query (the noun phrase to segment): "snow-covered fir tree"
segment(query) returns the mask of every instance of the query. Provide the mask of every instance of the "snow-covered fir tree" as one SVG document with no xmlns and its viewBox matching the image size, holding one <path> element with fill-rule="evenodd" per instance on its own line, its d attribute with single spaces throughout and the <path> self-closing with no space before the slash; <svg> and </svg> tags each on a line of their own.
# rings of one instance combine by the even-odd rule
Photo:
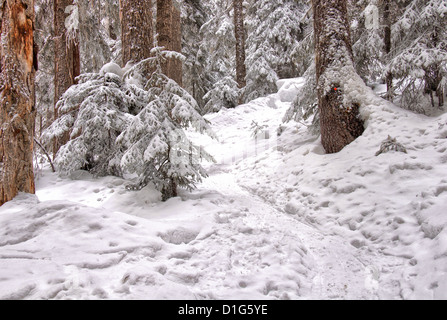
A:
<svg viewBox="0 0 447 320">
<path fill-rule="evenodd" d="M 125 173 L 137 174 L 138 182 L 134 187 L 138 189 L 152 182 L 162 194 L 164 201 L 177 195 L 176 190 L 177 186 L 191 190 L 206 174 L 200 163 L 202 159 L 213 161 L 212 157 L 200 147 L 193 144 L 187 137 L 183 129 L 191 127 L 202 133 L 215 137 L 209 125 L 199 113 L 199 107 L 194 98 L 174 81 L 165 76 L 161 71 L 161 62 L 165 56 L 179 55 L 175 52 L 160 51 L 160 47 L 155 47 L 152 51 L 155 56 L 156 70 L 145 86 L 149 103 L 133 118 L 128 127 L 117 140 L 118 144 L 125 151 L 121 160 L 121 167 Z"/>
<path fill-rule="evenodd" d="M 305 37 L 305 28 L 304 17 L 309 7 L 307 1 L 285 0 L 272 1 L 264 0 L 248 1 L 246 18 L 247 38 L 247 78 L 246 101 L 272 93 L 276 91 L 276 82 L 281 78 L 290 78 L 302 75 L 311 62 L 311 57 L 300 55 L 300 43 Z"/>
<path fill-rule="evenodd" d="M 384 75 L 385 64 L 384 35 L 383 6 L 384 1 L 374 0 L 361 0 L 351 4 L 350 10 L 351 14 L 351 32 L 353 40 L 353 44 L 354 62 L 358 73 L 366 83 L 373 83 L 382 82 Z"/>
<path fill-rule="evenodd" d="M 444 105 L 447 82 L 447 3 L 443 0 L 416 0 L 414 1 L 403 1 L 403 12 L 392 27 L 392 35 L 393 49 L 392 54 L 389 58 L 388 69 L 394 76 L 397 94 L 402 96 L 397 99 L 402 107 L 418 112 L 429 113 L 433 107 Z"/>
<path fill-rule="evenodd" d="M 66 8 L 67 16 L 65 22 L 68 32 L 77 32 L 80 47 L 81 73 L 98 72 L 106 62 L 119 59 L 120 52 L 119 41 L 119 10 L 118 6 L 119 0 L 103 0 L 96 2 L 81 0 L 74 0 L 72 6 Z M 37 113 L 36 132 L 39 137 L 44 129 L 50 125 L 54 117 L 53 111 L 54 101 L 54 65 L 53 12 L 53 1 L 47 0 L 35 0 L 36 17 L 35 40 L 39 49 L 38 59 L 39 63 L 39 69 L 36 74 L 36 105 Z"/>
<path fill-rule="evenodd" d="M 201 31 L 201 27 L 207 22 L 209 11 L 206 7 L 209 3 L 196 0 L 180 0 L 182 27 L 182 52 L 186 58 L 183 64 L 183 85 L 186 90 L 191 93 L 201 109 L 205 104 L 203 98 L 206 93 L 212 87 L 212 81 L 209 75 L 205 70 L 207 67 L 208 56 L 207 51 L 202 49 L 203 39 Z"/>
<path fill-rule="evenodd" d="M 46 132 L 47 140 L 70 131 L 70 140 L 58 152 L 55 161 L 61 171 L 68 172 L 79 169 L 84 169 L 98 175 L 135 176 L 136 180 L 129 188 L 138 190 L 152 182 L 161 193 L 164 201 L 176 195 L 176 186 L 191 189 L 206 173 L 200 163 L 201 159 L 212 160 L 212 157 L 199 147 L 190 142 L 183 129 L 191 126 L 201 132 L 213 135 L 212 130 L 199 113 L 197 102 L 189 93 L 162 73 L 160 61 L 167 57 L 182 56 L 175 52 L 163 51 L 158 46 L 151 50 L 155 56 L 144 60 L 133 66 L 122 69 L 115 63 L 106 64 L 99 73 L 82 74 L 79 78 L 79 83 L 73 86 L 66 92 L 58 103 L 62 116 L 51 125 Z M 141 70 L 147 70 L 148 63 L 155 71 L 146 83 L 142 83 Z"/>
<path fill-rule="evenodd" d="M 99 175 L 105 175 L 109 174 L 120 175 L 121 171 L 117 159 L 119 151 L 114 140 L 129 126 L 130 115 L 138 113 L 147 102 L 145 92 L 130 81 L 124 81 L 123 72 L 119 66 L 113 63 L 109 63 L 104 66 L 99 73 L 91 73 L 79 75 L 77 84 L 69 88 L 61 98 L 58 105 L 61 115 L 45 132 L 46 141 L 70 132 L 70 138 L 68 143 L 62 146 L 55 159 L 56 163 L 61 171 L 67 172 L 79 169 L 84 169 Z"/>
<path fill-rule="evenodd" d="M 231 108 L 236 106 L 238 102 L 239 91 L 235 76 L 236 72 L 235 55 L 235 46 L 234 25 L 232 13 L 232 1 L 220 0 L 208 4 L 210 16 L 209 20 L 201 27 L 200 33 L 203 40 L 200 49 L 199 53 L 202 57 L 201 61 L 205 62 L 205 69 L 204 71 L 207 76 L 209 84 L 207 85 L 205 94 L 203 97 L 204 102 L 203 113 L 215 112 L 223 108 Z"/>
</svg>

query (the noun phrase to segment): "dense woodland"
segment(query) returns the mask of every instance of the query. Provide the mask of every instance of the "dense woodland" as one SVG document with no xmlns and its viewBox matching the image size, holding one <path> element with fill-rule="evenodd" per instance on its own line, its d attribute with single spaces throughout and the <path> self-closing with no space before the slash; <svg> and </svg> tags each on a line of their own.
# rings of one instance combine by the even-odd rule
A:
<svg viewBox="0 0 447 320">
<path fill-rule="evenodd" d="M 100 176 L 109 175 L 138 177 L 128 188 L 138 190 L 152 181 L 162 193 L 165 200 L 176 195 L 177 186 L 190 189 L 206 174 L 198 159 L 212 157 L 186 137 L 183 130 L 191 126 L 201 132 L 214 135 L 203 115 L 241 104 L 275 92 L 278 79 L 304 76 L 307 81 L 296 98 L 292 108 L 284 116 L 284 121 L 314 120 L 309 130 L 320 134 L 327 153 L 338 152 L 363 133 L 363 124 L 358 112 L 367 97 L 359 93 L 363 88 L 386 84 L 384 98 L 403 108 L 422 114 L 436 114 L 444 105 L 447 82 L 447 3 L 443 0 L 390 1 L 380 0 L 281 1 L 223 0 L 204 1 L 192 0 L 99 0 L 1 0 L 1 130 L 0 135 L 1 203 L 12 199 L 18 191 L 34 192 L 33 161 L 50 161 L 60 173 L 83 169 Z"/>
<path fill-rule="evenodd" d="M 174 299 L 203 300 L 404 299 L 447 299 L 447 105 L 447 0 L 0 0 L 0 299 Z M 161 312 L 174 317 L 185 314 L 185 309 L 165 308 Z M 274 309 L 267 310 L 271 318 L 278 318 Z"/>
</svg>

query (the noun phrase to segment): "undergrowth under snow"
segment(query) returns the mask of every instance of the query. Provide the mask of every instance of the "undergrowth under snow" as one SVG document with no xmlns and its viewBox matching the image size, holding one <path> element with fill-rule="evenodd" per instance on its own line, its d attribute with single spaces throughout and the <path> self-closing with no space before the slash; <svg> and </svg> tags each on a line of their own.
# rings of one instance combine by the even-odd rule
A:
<svg viewBox="0 0 447 320">
<path fill-rule="evenodd" d="M 124 180 L 116 177 L 95 178 L 82 170 L 63 178 L 45 169 L 39 173 L 36 196 L 23 194 L 0 208 L 0 299 L 447 299 L 447 133 L 447 113 L 436 117 L 417 115 L 376 99 L 361 111 L 366 120 L 366 133 L 338 154 L 326 155 L 318 138 L 309 134 L 304 124 L 280 122 L 304 80 L 292 79 L 279 81 L 279 93 L 207 116 L 220 142 L 192 132 L 188 136 L 214 156 L 218 163 L 205 165 L 210 175 L 192 192 L 182 191 L 178 197 L 162 203 L 158 192 L 150 185 L 136 192 L 126 190 Z M 405 148 L 407 153 L 390 150 L 375 156 L 389 135 Z"/>
</svg>

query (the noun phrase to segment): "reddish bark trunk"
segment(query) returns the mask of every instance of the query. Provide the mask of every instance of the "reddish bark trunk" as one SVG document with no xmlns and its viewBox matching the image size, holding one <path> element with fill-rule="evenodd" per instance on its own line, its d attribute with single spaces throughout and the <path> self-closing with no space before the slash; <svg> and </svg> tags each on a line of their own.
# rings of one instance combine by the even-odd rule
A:
<svg viewBox="0 0 447 320">
<path fill-rule="evenodd" d="M 152 15 L 152 0 L 120 0 L 121 40 L 122 38 L 122 49 L 123 67 L 130 61 L 136 63 L 147 58 L 151 57 L 151 51 L 154 41 Z M 150 70 L 146 70 L 146 74 L 150 72 Z"/>
<path fill-rule="evenodd" d="M 33 167 L 33 145 L 35 110 L 34 85 L 35 75 L 33 51 L 34 0 L 5 0 L 1 11 L 0 24 L 0 33 L 1 37 L 0 48 L 0 160 L 0 205 L 13 199 L 19 192 L 34 193 L 35 189 Z"/>
<path fill-rule="evenodd" d="M 172 36 L 172 17 L 173 9 L 172 0 L 157 0 L 157 18 L 156 29 L 158 36 L 158 45 L 165 48 L 165 50 L 172 50 L 173 45 Z M 171 59 L 168 59 L 162 62 L 162 72 L 169 77 L 171 66 Z"/>
</svg>

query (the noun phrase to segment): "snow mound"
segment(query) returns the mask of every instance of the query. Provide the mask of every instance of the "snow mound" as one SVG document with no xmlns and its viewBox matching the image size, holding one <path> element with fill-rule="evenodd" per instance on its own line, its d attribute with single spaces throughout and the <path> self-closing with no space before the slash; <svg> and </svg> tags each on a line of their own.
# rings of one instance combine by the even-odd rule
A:
<svg viewBox="0 0 447 320">
<path fill-rule="evenodd" d="M 119 65 L 113 62 L 109 62 L 102 67 L 99 73 L 101 75 L 105 75 L 109 73 L 114 74 L 122 78 L 125 72 L 124 71 Z"/>
<path fill-rule="evenodd" d="M 447 170 L 447 113 L 435 118 L 410 113 L 368 93 L 362 93 L 363 98 L 368 104 L 361 109 L 361 115 L 365 120 L 366 129 L 363 135 L 337 154 L 325 154 L 318 137 L 311 136 L 303 124 L 283 124 L 282 133 L 274 149 L 270 148 L 266 156 L 245 159 L 238 163 L 240 170 L 239 181 L 242 186 L 269 202 L 279 207 L 296 219 L 323 231 L 328 235 L 338 235 L 350 243 L 366 265 L 373 265 L 378 275 L 376 291 L 378 298 L 431 299 L 447 299 L 445 288 L 447 267 L 446 225 L 447 181 L 444 174 Z M 393 137 L 400 148 L 391 148 L 385 152 L 378 152 L 389 137 Z M 374 252 L 374 257 L 368 256 L 367 252 Z M 275 148 L 280 154 L 275 156 Z"/>
</svg>

